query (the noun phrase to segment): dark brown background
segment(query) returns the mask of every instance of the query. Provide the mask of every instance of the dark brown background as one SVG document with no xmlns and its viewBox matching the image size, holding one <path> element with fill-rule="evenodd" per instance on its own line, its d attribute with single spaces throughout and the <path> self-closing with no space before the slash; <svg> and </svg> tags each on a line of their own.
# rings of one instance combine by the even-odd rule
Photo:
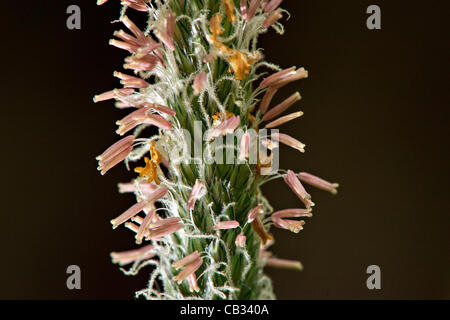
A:
<svg viewBox="0 0 450 320">
<path fill-rule="evenodd" d="M 303 97 L 300 105 L 306 116 L 283 129 L 308 144 L 306 155 L 283 149 L 281 159 L 282 167 L 313 172 L 342 184 L 337 197 L 319 191 L 311 191 L 316 205 L 315 215 L 299 235 L 276 230 L 275 252 L 281 257 L 301 260 L 306 268 L 302 273 L 269 269 L 279 299 L 371 299 L 450 298 L 449 218 L 448 121 L 449 49 L 447 19 L 449 8 L 447 1 L 374 1 L 382 8 L 382 30 L 370 31 L 365 27 L 367 1 L 289 1 L 284 3 L 293 16 L 286 22 L 287 32 L 282 38 L 271 32 L 260 41 L 268 59 L 283 66 L 305 66 L 310 72 L 310 79 L 286 88 L 277 100 L 299 89 Z M 133 248 L 132 237 L 125 229 L 112 232 L 109 220 L 131 204 L 133 197 L 116 194 L 116 182 L 128 180 L 130 175 L 119 167 L 103 178 L 96 171 L 95 156 L 116 139 L 114 121 L 124 115 L 110 103 L 92 104 L 92 95 L 118 86 L 111 73 L 122 65 L 123 53 L 106 44 L 116 26 L 108 23 L 119 15 L 115 0 L 99 9 L 90 1 L 61 1 L 29 1 L 25 4 L 9 1 L 2 5 L 2 69 L 2 212 L 0 240 L 0 298 L 51 299 L 132 299 L 134 291 L 145 287 L 148 279 L 147 269 L 137 277 L 126 277 L 109 261 L 109 251 Z M 293 207 L 299 202 L 280 180 L 267 186 L 265 190 L 275 208 Z M 66 28 L 66 9 L 69 4 L 80 4 L 82 11 L 82 30 L 73 32 Z M 369 291 L 366 287 L 366 267 L 372 264 L 380 265 L 382 272 L 382 291 Z M 78 264 L 82 270 L 82 291 L 66 290 L 66 266 Z"/>
</svg>

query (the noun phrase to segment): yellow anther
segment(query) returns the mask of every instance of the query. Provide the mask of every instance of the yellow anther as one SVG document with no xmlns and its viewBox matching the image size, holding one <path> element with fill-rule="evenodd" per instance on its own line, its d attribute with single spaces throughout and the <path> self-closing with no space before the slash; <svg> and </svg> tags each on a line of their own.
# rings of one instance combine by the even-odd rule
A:
<svg viewBox="0 0 450 320">
<path fill-rule="evenodd" d="M 137 173 L 139 173 L 139 176 L 147 178 L 147 182 L 150 183 L 154 181 L 156 184 L 160 184 L 160 181 L 157 174 L 157 165 L 147 157 L 144 158 L 145 163 L 145 167 L 137 167 L 133 170 Z"/>
<path fill-rule="evenodd" d="M 221 14 L 220 13 L 216 13 L 211 19 L 210 22 L 210 26 L 212 34 L 211 36 L 211 40 L 214 41 L 216 40 L 217 35 L 221 35 L 224 31 L 221 25 L 223 19 Z"/>
<path fill-rule="evenodd" d="M 161 157 L 160 153 L 156 150 L 156 143 L 153 139 L 150 144 L 150 150 L 151 160 L 155 162 L 158 166 L 161 162 Z"/>
<path fill-rule="evenodd" d="M 235 79 L 239 80 L 243 80 L 249 75 L 252 65 L 257 61 L 261 59 L 261 55 L 258 53 L 254 53 L 250 55 L 236 49 L 230 48 L 217 39 L 217 35 L 222 34 L 224 30 L 221 28 L 222 17 L 219 13 L 213 16 L 210 22 L 210 26 L 212 33 L 210 37 L 212 44 L 222 57 L 227 60 L 230 65 L 231 69 L 235 74 Z"/>
<path fill-rule="evenodd" d="M 257 61 L 259 59 L 253 58 L 252 58 L 246 54 L 238 50 L 233 49 L 232 54 L 228 57 L 228 61 L 231 66 L 231 67 L 235 74 L 235 78 L 238 80 L 244 80 L 249 74 L 253 63 Z"/>
<path fill-rule="evenodd" d="M 234 1 L 232 0 L 224 0 L 224 3 L 227 16 L 228 22 L 232 22 L 236 21 L 236 17 L 234 13 Z"/>
<path fill-rule="evenodd" d="M 223 121 L 228 119 L 234 116 L 235 116 L 235 114 L 227 110 L 225 111 L 226 115 L 225 120 L 222 112 L 218 112 L 212 116 L 213 120 L 216 121 Z"/>
</svg>

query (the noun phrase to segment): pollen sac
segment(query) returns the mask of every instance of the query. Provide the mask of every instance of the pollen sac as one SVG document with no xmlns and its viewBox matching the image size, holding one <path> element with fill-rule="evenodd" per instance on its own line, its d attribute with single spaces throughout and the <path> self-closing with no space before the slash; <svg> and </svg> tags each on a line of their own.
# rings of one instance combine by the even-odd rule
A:
<svg viewBox="0 0 450 320">
<path fill-rule="evenodd" d="M 133 170 L 137 173 L 139 173 L 140 177 L 144 177 L 147 178 L 147 182 L 150 183 L 154 181 L 156 184 L 160 184 L 160 181 L 157 174 L 157 165 L 147 157 L 145 157 L 144 160 L 146 164 L 145 167 L 137 167 Z"/>
<path fill-rule="evenodd" d="M 234 9 L 235 9 L 233 0 L 226 0 L 224 1 L 225 9 L 227 14 L 227 18 L 229 22 L 232 22 L 236 21 L 236 17 L 234 13 Z"/>
</svg>

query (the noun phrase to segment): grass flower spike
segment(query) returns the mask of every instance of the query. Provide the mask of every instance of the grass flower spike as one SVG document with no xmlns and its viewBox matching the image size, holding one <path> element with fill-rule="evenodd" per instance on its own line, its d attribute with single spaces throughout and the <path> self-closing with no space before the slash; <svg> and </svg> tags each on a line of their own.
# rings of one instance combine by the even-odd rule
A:
<svg viewBox="0 0 450 320">
<path fill-rule="evenodd" d="M 147 286 L 135 295 L 149 299 L 275 299 L 272 282 L 264 272 L 265 267 L 302 270 L 302 263 L 277 257 L 267 249 L 276 241 L 270 230 L 271 226 L 296 233 L 303 229 L 305 221 L 299 219 L 311 217 L 314 203 L 301 182 L 335 194 L 339 186 L 305 172 L 278 170 L 278 150 L 283 144 L 305 153 L 305 145 L 294 137 L 279 131 L 279 127 L 302 116 L 303 111 L 293 110 L 302 98 L 297 91 L 275 106 L 271 103 L 284 85 L 309 77 L 305 68 L 292 67 L 284 69 L 266 61 L 257 43 L 258 36 L 271 30 L 283 35 L 282 19 L 286 12 L 280 6 L 283 0 L 217 0 L 121 0 L 122 9 L 115 23 L 119 28 L 109 43 L 125 54 L 123 70 L 113 71 L 120 66 L 119 61 L 111 71 L 118 82 L 117 88 L 93 97 L 96 103 L 111 100 L 128 114 L 116 122 L 119 140 L 97 157 L 99 170 L 103 175 L 123 162 L 130 173 L 130 181 L 118 183 L 119 192 L 134 195 L 137 202 L 111 221 L 113 229 L 123 226 L 131 231 L 129 251 L 111 253 L 112 262 L 130 268 L 124 271 L 128 276 L 147 270 L 151 275 Z M 274 211 L 260 189 L 262 185 L 277 178 L 282 178 L 298 199 L 299 207 Z M 142 27 L 129 18 L 142 14 L 146 22 Z M 107 6 L 116 0 L 98 0 L 96 4 Z"/>
</svg>

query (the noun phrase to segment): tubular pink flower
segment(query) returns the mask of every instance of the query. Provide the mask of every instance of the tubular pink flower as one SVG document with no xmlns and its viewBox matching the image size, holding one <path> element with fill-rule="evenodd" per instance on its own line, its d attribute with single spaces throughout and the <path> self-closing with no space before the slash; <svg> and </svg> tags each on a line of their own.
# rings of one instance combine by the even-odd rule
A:
<svg viewBox="0 0 450 320">
<path fill-rule="evenodd" d="M 175 29 L 176 23 L 176 14 L 171 10 L 170 10 L 167 17 L 166 24 L 166 31 L 169 37 L 173 38 L 174 36 Z"/>
<path fill-rule="evenodd" d="M 136 215 L 143 210 L 148 206 L 148 203 L 144 201 L 135 204 L 115 219 L 111 220 L 111 224 L 113 225 L 113 229 L 117 228 L 119 225 L 125 222 Z"/>
<path fill-rule="evenodd" d="M 161 44 L 157 42 L 154 42 L 152 39 L 148 38 L 149 39 L 147 44 L 138 48 L 136 53 L 135 54 L 136 58 L 140 59 L 147 56 L 154 57 L 151 55 L 149 55 L 153 52 L 157 57 L 158 55 L 158 50 L 161 46 Z M 160 60 L 159 56 L 157 59 Z"/>
<path fill-rule="evenodd" d="M 246 245 L 246 236 L 242 235 L 244 234 L 239 234 L 236 238 L 235 242 L 236 246 L 241 247 L 245 247 Z"/>
<path fill-rule="evenodd" d="M 296 261 L 284 259 L 274 258 L 268 258 L 266 262 L 266 266 L 278 268 L 287 269 L 292 269 L 303 270 L 303 267 L 300 261 Z"/>
<path fill-rule="evenodd" d="M 163 43 L 167 46 L 170 51 L 174 51 L 175 49 L 173 38 L 169 36 L 166 32 L 159 30 L 154 30 L 154 32 L 157 38 Z"/>
<path fill-rule="evenodd" d="M 147 201 L 151 203 L 153 203 L 158 200 L 164 197 L 168 192 L 168 188 L 166 187 L 160 187 L 158 188 L 148 196 Z"/>
<path fill-rule="evenodd" d="M 198 251 L 194 251 L 194 252 L 185 257 L 180 260 L 176 261 L 177 262 L 172 263 L 172 267 L 173 267 L 178 270 L 199 259 L 200 257 L 200 255 Z"/>
<path fill-rule="evenodd" d="M 125 60 L 126 63 L 123 65 L 124 69 L 129 69 L 137 71 L 151 71 L 159 61 L 158 57 L 151 55 L 146 55 L 146 56 L 139 58 L 135 56 L 127 57 Z"/>
<path fill-rule="evenodd" d="M 146 104 L 145 107 L 150 108 L 161 113 L 163 113 L 172 116 L 176 116 L 176 111 L 166 106 L 165 106 L 158 104 Z"/>
<path fill-rule="evenodd" d="M 139 217 L 135 217 L 138 213 L 145 209 L 156 201 L 160 199 L 166 195 L 169 190 L 165 187 L 160 187 L 154 191 L 149 195 L 145 201 L 138 202 L 129 209 L 123 213 L 118 217 L 110 221 L 113 226 L 113 229 L 117 228 L 121 224 L 130 219 L 137 222 L 142 226 L 143 220 Z M 133 227 L 133 225 L 126 225 L 126 227 Z M 153 221 L 149 218 L 149 224 Z M 156 217 L 156 215 L 153 215 L 152 218 Z M 149 215 L 147 214 L 146 218 Z M 135 231 L 138 232 L 138 230 Z"/>
<path fill-rule="evenodd" d="M 283 218 L 302 217 L 310 217 L 312 216 L 311 209 L 299 209 L 295 208 L 297 209 L 286 209 L 277 211 L 272 214 L 272 218 Z"/>
<path fill-rule="evenodd" d="M 139 216 L 135 216 L 130 219 L 132 222 L 136 222 L 139 226 L 141 225 L 144 219 L 145 218 L 143 218 Z M 156 216 L 154 216 L 153 219 L 156 219 Z"/>
<path fill-rule="evenodd" d="M 132 135 L 130 135 L 124 138 L 123 138 L 115 143 L 100 155 L 96 157 L 97 160 L 102 161 L 103 161 L 116 155 L 128 147 L 133 145 L 135 137 Z"/>
<path fill-rule="evenodd" d="M 116 124 L 120 125 L 128 122 L 132 120 L 136 120 L 141 118 L 145 118 L 146 115 L 152 114 L 151 110 L 152 111 L 172 116 L 176 115 L 176 112 L 170 108 L 165 106 L 153 103 L 146 103 L 142 104 L 139 104 L 135 106 L 126 106 L 129 107 L 136 107 L 136 110 L 135 110 L 122 119 L 117 121 Z"/>
<path fill-rule="evenodd" d="M 145 124 L 157 126 L 157 127 L 162 129 L 169 130 L 172 128 L 172 124 L 167 120 L 161 116 L 156 114 L 150 114 L 149 108 L 145 107 L 138 109 L 122 119 L 115 123 L 120 126 L 116 131 L 119 135 L 123 135 L 133 129 L 139 125 Z"/>
<path fill-rule="evenodd" d="M 127 33 L 121 30 L 114 32 L 114 36 L 122 40 L 127 44 L 119 42 L 115 42 L 118 40 L 111 40 L 110 44 L 115 46 L 129 51 L 135 54 L 138 59 L 142 58 L 145 56 L 161 47 L 161 44 L 156 42 L 150 37 L 146 37 L 141 40 L 139 40 Z"/>
<path fill-rule="evenodd" d="M 118 72 L 114 72 L 114 76 L 120 79 L 121 79 L 121 84 L 126 88 L 147 88 L 149 85 L 146 81 L 137 77 L 128 75 Z"/>
<path fill-rule="evenodd" d="M 276 127 L 286 123 L 300 117 L 304 114 L 302 111 L 297 112 L 293 113 L 292 113 L 288 115 L 281 117 L 267 124 L 266 124 L 265 128 L 269 128 L 268 129 Z"/>
<path fill-rule="evenodd" d="M 131 130 L 137 126 L 143 123 L 143 121 L 138 121 L 138 119 L 140 119 L 144 118 L 148 110 L 147 108 L 141 108 L 134 111 L 123 118 L 123 119 L 116 121 L 116 124 L 119 125 L 119 129 L 116 132 L 121 135 L 122 135 Z"/>
<path fill-rule="evenodd" d="M 173 38 L 174 36 L 176 15 L 173 11 L 169 11 L 169 13 L 167 14 L 165 26 L 165 30 L 157 29 L 154 30 L 154 33 L 159 40 L 171 51 L 175 51 L 175 46 Z"/>
<path fill-rule="evenodd" d="M 337 183 L 331 183 L 318 177 L 308 173 L 304 172 L 300 172 L 298 176 L 300 180 L 308 184 L 320 189 L 331 192 L 333 194 L 337 194 L 337 189 L 340 185 Z"/>
<path fill-rule="evenodd" d="M 118 185 L 119 193 L 133 193 L 135 192 L 135 188 L 134 183 L 119 183 Z"/>
<path fill-rule="evenodd" d="M 256 12 L 256 11 L 259 7 L 261 3 L 261 0 L 251 0 L 249 9 L 248 9 L 246 17 L 246 21 L 248 21 L 252 19 Z"/>
<path fill-rule="evenodd" d="M 220 124 L 214 129 L 212 131 L 210 134 L 209 138 L 210 140 L 218 137 L 233 133 L 240 124 L 240 117 L 238 116 L 234 116 L 224 121 Z"/>
<path fill-rule="evenodd" d="M 200 290 L 200 289 L 197 282 L 197 278 L 195 274 L 196 273 L 193 273 L 187 277 L 187 279 L 190 291 L 193 292 L 199 292 Z"/>
<path fill-rule="evenodd" d="M 281 3 L 284 0 L 272 0 L 267 3 L 266 4 L 263 9 L 267 13 L 269 13 L 273 11 L 278 8 Z"/>
<path fill-rule="evenodd" d="M 310 209 L 314 204 L 311 200 L 311 196 L 306 191 L 300 181 L 297 177 L 293 171 L 289 170 L 284 178 L 285 182 L 297 196 L 305 205 L 307 209 Z"/>
<path fill-rule="evenodd" d="M 148 227 L 151 229 L 157 228 L 161 227 L 165 225 L 173 225 L 181 222 L 182 221 L 180 217 L 168 217 L 170 218 L 161 219 L 154 222 L 150 223 Z"/>
<path fill-rule="evenodd" d="M 156 214 L 154 210 L 152 210 L 148 212 L 145 217 L 141 223 L 138 231 L 136 235 L 136 242 L 137 244 L 141 244 L 145 234 L 148 228 Z"/>
<path fill-rule="evenodd" d="M 109 44 L 117 48 L 125 50 L 131 52 L 129 53 L 133 53 L 137 52 L 137 51 L 139 47 L 138 47 L 127 42 L 121 41 L 115 39 L 111 39 L 109 42 Z"/>
<path fill-rule="evenodd" d="M 265 93 L 263 97 L 259 106 L 259 108 L 262 114 L 265 114 L 275 94 L 277 93 L 278 89 L 269 88 Z"/>
<path fill-rule="evenodd" d="M 120 120 L 116 121 L 116 124 L 119 125 L 123 125 L 131 121 L 142 117 L 146 115 L 146 114 L 149 110 L 150 109 L 146 107 L 142 107 L 135 110 Z"/>
<path fill-rule="evenodd" d="M 147 240 L 157 240 L 163 237 L 174 233 L 182 229 L 183 225 L 179 222 L 170 221 L 170 222 L 163 224 L 160 226 L 151 229 L 146 237 Z"/>
<path fill-rule="evenodd" d="M 260 85 L 261 88 L 266 88 L 271 86 L 275 83 L 279 81 L 285 77 L 286 75 L 290 75 L 295 74 L 296 67 L 294 66 L 277 72 L 271 75 L 263 80 Z"/>
<path fill-rule="evenodd" d="M 137 249 L 120 252 L 113 252 L 110 254 L 113 263 L 116 263 L 122 266 L 138 261 L 149 259 L 155 256 L 156 252 L 152 249 L 154 249 L 153 245 L 147 245 Z"/>
<path fill-rule="evenodd" d="M 239 226 L 239 222 L 235 220 L 230 220 L 226 221 L 221 221 L 217 223 L 217 224 L 213 226 L 213 229 L 218 230 L 224 230 L 237 228 Z"/>
<path fill-rule="evenodd" d="M 144 33 L 126 16 L 123 16 L 120 20 L 136 37 L 141 43 L 146 43 L 147 41 L 147 39 Z"/>
<path fill-rule="evenodd" d="M 134 232 L 137 233 L 139 229 L 139 226 L 131 222 L 127 222 L 126 224 L 125 222 L 125 227 Z"/>
<path fill-rule="evenodd" d="M 239 160 L 243 161 L 249 157 L 250 138 L 250 135 L 247 131 L 241 138 L 239 152 Z"/>
<path fill-rule="evenodd" d="M 136 189 L 136 187 L 135 183 L 119 183 L 118 185 L 119 193 L 132 193 L 140 191 L 141 192 L 145 195 L 148 196 L 152 195 L 159 188 L 156 184 L 152 183 L 140 182 L 138 185 L 138 189 Z"/>
<path fill-rule="evenodd" d="M 135 107 L 135 103 L 133 101 L 132 97 L 128 96 L 130 95 L 125 95 L 117 89 L 112 90 L 114 91 L 116 98 L 115 96 L 116 101 L 115 105 L 117 106 L 119 102 L 120 103 L 123 104 L 122 108 L 131 107 Z"/>
<path fill-rule="evenodd" d="M 246 20 L 247 20 L 248 3 L 248 0 L 240 0 L 240 11 L 243 19 Z"/>
<path fill-rule="evenodd" d="M 262 119 L 264 121 L 271 120 L 286 110 L 290 107 L 295 103 L 301 99 L 300 93 L 296 92 L 288 98 L 267 112 Z"/>
<path fill-rule="evenodd" d="M 272 137 L 273 140 L 278 141 L 286 145 L 298 150 L 303 153 L 305 152 L 305 144 L 304 144 L 292 137 L 286 134 L 280 133 L 272 133 L 271 137 Z"/>
<path fill-rule="evenodd" d="M 280 88 L 294 81 L 300 80 L 308 77 L 308 72 L 303 68 L 299 68 L 296 72 L 288 74 L 272 84 L 272 87 L 276 88 Z"/>
<path fill-rule="evenodd" d="M 264 212 L 262 205 L 260 204 L 251 210 L 248 214 L 248 223 L 250 223 L 254 221 L 258 216 Z"/>
<path fill-rule="evenodd" d="M 133 119 L 125 124 L 119 126 L 119 127 L 116 131 L 116 133 L 122 136 L 139 125 L 143 124 L 143 119 L 138 121 Z"/>
<path fill-rule="evenodd" d="M 144 43 L 140 41 L 131 35 L 122 30 L 120 30 L 114 32 L 113 35 L 118 38 L 129 44 L 139 48 L 139 47 L 143 46 Z"/>
<path fill-rule="evenodd" d="M 135 107 L 133 105 L 127 102 L 123 101 L 119 101 L 115 103 L 115 107 L 119 109 L 123 109 Z"/>
<path fill-rule="evenodd" d="M 108 171 L 127 157 L 133 148 L 132 146 L 134 142 L 134 136 L 130 135 L 120 140 L 114 144 L 103 153 L 96 158 L 98 161 L 98 169 L 101 173 L 103 175 Z"/>
<path fill-rule="evenodd" d="M 153 125 L 156 126 L 161 129 L 168 130 L 172 129 L 172 125 L 170 121 L 167 120 L 161 116 L 156 114 L 150 114 L 152 115 L 147 115 L 147 116 L 144 121 L 145 124 Z"/>
<path fill-rule="evenodd" d="M 207 76 L 206 72 L 202 72 L 196 76 L 194 80 L 193 87 L 194 93 L 195 95 L 199 95 L 205 88 L 207 83 Z"/>
<path fill-rule="evenodd" d="M 187 265 L 186 266 L 178 275 L 176 275 L 173 279 L 179 283 L 180 283 L 192 274 L 193 274 L 200 268 L 203 263 L 203 259 L 199 258 Z"/>
<path fill-rule="evenodd" d="M 128 88 L 126 89 L 117 89 L 113 90 L 94 96 L 93 101 L 96 103 L 102 101 L 104 101 L 116 98 L 117 96 L 117 91 L 124 95 L 129 95 L 133 93 L 134 93 L 134 89 L 130 89 Z"/>
<path fill-rule="evenodd" d="M 148 11 L 148 8 L 144 1 L 140 0 L 122 0 L 122 4 L 127 6 L 138 11 L 144 12 Z"/>
<path fill-rule="evenodd" d="M 306 223 L 302 220 L 298 221 L 296 220 L 286 219 L 282 219 L 278 217 L 273 217 L 272 215 L 272 221 L 276 227 L 288 230 L 294 233 L 298 233 L 299 231 L 303 229 L 303 227 L 302 226 Z"/>
<path fill-rule="evenodd" d="M 270 14 L 263 23 L 262 26 L 262 28 L 268 28 L 278 21 L 278 20 L 282 18 L 282 10 L 280 9 L 277 10 L 271 13 Z"/>
<path fill-rule="evenodd" d="M 192 189 L 188 199 L 188 204 L 187 206 L 189 210 L 193 210 L 195 207 L 196 201 L 203 196 L 205 188 L 205 183 L 197 179 Z"/>
</svg>

